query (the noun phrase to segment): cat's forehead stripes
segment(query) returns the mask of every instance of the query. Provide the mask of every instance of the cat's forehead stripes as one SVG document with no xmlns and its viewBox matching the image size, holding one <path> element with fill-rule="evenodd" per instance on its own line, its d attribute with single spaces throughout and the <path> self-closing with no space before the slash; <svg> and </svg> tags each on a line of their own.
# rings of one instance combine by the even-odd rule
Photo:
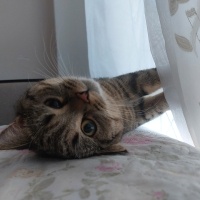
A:
<svg viewBox="0 0 200 200">
<path fill-rule="evenodd" d="M 66 85 L 70 85 L 68 83 L 70 79 L 62 78 L 51 78 L 53 79 L 48 79 L 40 82 L 36 84 L 32 87 L 29 90 L 27 94 L 27 98 L 29 96 L 38 96 L 38 97 L 42 96 L 44 97 L 45 95 L 50 96 L 61 96 L 59 97 L 65 96 L 65 97 L 67 96 L 69 91 L 69 87 L 66 87 Z"/>
<path fill-rule="evenodd" d="M 63 94 L 63 90 L 61 86 L 59 84 L 55 85 L 50 84 L 45 82 L 42 82 L 38 83 L 28 90 L 27 94 L 26 95 L 27 98 L 32 97 L 30 98 L 39 97 L 44 97 L 45 95 L 52 96 L 62 96 Z"/>
<path fill-rule="evenodd" d="M 73 78 L 67 78 L 63 77 L 65 78 L 56 78 L 48 79 L 37 84 L 35 89 L 38 90 L 42 90 L 48 88 L 60 88 L 65 89 L 63 88 L 70 90 L 72 90 L 77 91 L 75 90 L 82 91 L 87 90 L 87 86 L 80 80 L 76 79 L 75 77 Z"/>
</svg>

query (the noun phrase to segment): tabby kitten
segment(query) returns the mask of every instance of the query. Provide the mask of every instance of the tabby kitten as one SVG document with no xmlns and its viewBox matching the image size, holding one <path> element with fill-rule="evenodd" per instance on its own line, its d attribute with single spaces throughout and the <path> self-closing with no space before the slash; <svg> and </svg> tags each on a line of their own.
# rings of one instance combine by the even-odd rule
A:
<svg viewBox="0 0 200 200">
<path fill-rule="evenodd" d="M 159 78 L 156 69 L 148 69 L 111 78 L 90 79 L 71 77 L 62 77 L 49 79 L 39 82 L 30 88 L 21 99 L 17 108 L 16 117 L 13 123 L 8 126 L 0 135 L 0 150 L 19 148 L 27 148 L 50 155 L 65 158 L 81 158 L 96 155 L 110 153 L 117 153 L 127 151 L 124 147 L 119 144 L 123 134 L 156 117 L 166 111 L 168 108 L 163 92 L 153 95 L 149 95 L 161 87 Z"/>
</svg>

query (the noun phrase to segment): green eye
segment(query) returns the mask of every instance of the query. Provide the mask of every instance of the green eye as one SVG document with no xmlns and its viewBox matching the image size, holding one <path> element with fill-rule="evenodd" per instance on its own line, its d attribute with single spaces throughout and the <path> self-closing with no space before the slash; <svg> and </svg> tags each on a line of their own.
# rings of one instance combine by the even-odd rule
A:
<svg viewBox="0 0 200 200">
<path fill-rule="evenodd" d="M 97 127 L 95 123 L 91 120 L 87 120 L 89 119 L 85 120 L 84 120 L 81 125 L 81 129 L 84 134 L 88 136 L 91 136 L 95 134 L 97 130 Z"/>
</svg>

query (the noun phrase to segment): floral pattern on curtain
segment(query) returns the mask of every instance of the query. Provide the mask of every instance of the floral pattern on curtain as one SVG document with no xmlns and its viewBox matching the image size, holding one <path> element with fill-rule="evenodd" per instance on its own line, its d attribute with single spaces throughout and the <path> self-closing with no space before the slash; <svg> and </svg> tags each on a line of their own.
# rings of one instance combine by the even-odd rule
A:
<svg viewBox="0 0 200 200">
<path fill-rule="evenodd" d="M 200 0 L 162 0 L 164 1 L 154 0 L 149 1 L 144 0 L 146 11 L 145 11 L 151 47 L 156 65 L 158 68 L 165 90 L 166 97 L 170 105 L 182 136 L 184 142 L 191 144 L 194 143 L 196 147 L 200 147 L 200 137 L 198 133 L 200 129 L 200 125 L 199 121 L 200 117 L 200 95 L 199 90 L 200 64 L 200 34 L 199 30 L 200 24 Z M 154 11 L 158 14 L 154 16 L 155 21 L 149 21 L 152 20 L 152 15 L 150 12 Z M 159 31 L 155 33 L 157 27 Z M 160 47 L 161 53 L 158 50 Z"/>
</svg>

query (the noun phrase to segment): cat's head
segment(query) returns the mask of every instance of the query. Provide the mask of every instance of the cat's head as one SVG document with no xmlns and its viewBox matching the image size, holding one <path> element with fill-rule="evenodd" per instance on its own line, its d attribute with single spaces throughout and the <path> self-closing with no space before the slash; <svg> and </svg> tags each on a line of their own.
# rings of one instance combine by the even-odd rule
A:
<svg viewBox="0 0 200 200">
<path fill-rule="evenodd" d="M 42 152 L 49 155 L 67 158 L 79 158 L 108 153 L 122 152 L 126 150 L 122 146 L 118 144 L 122 135 L 123 127 L 120 113 L 112 98 L 107 95 L 104 90 L 100 87 L 99 83 L 91 79 L 77 78 L 72 77 L 70 78 L 58 78 L 48 79 L 40 82 L 31 87 L 24 95 L 19 102 L 17 109 L 17 115 L 14 122 L 7 127 L 0 135 L 0 149 L 30 148 L 38 152 Z"/>
</svg>

